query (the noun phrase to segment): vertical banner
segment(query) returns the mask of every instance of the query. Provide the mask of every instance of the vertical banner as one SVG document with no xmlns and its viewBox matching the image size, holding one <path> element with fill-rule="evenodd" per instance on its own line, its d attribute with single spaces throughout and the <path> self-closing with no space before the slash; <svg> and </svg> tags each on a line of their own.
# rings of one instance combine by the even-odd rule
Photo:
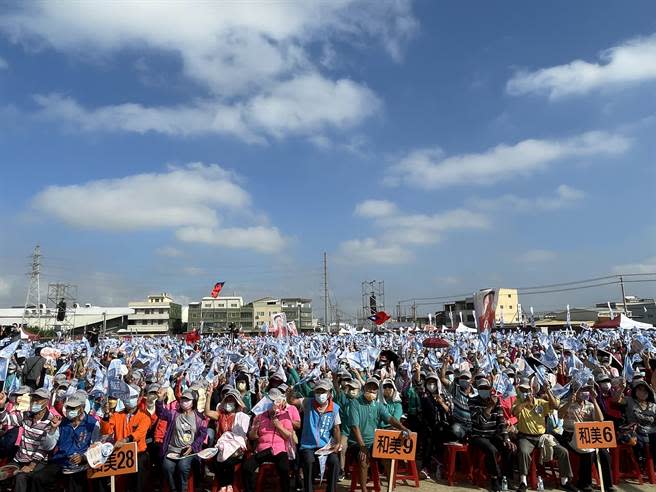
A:
<svg viewBox="0 0 656 492">
<path fill-rule="evenodd" d="M 480 332 L 491 330 L 495 325 L 495 314 L 497 302 L 497 289 L 487 289 L 476 292 L 474 295 L 474 299 L 475 317 L 477 321 L 477 327 Z"/>
<path fill-rule="evenodd" d="M 278 338 L 288 337 L 288 330 L 287 323 L 286 314 L 281 312 L 282 313 L 271 313 L 271 323 L 269 329 L 269 333 Z"/>
</svg>

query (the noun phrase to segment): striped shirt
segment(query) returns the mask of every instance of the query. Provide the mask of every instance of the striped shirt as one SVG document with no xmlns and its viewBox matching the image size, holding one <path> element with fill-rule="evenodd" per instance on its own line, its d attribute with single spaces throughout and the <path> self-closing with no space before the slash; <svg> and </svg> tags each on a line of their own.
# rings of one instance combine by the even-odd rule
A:
<svg viewBox="0 0 656 492">
<path fill-rule="evenodd" d="M 472 426 L 471 431 L 471 436 L 491 438 L 495 436 L 501 437 L 507 433 L 506 423 L 501 405 L 498 402 L 492 410 L 489 417 L 484 413 L 488 403 L 479 396 L 470 399 L 469 405 L 471 416 L 471 422 Z"/>
<path fill-rule="evenodd" d="M 460 424 L 468 431 L 471 429 L 471 416 L 469 406 L 470 396 L 465 393 L 457 383 L 452 383 L 453 413 L 453 421 Z"/>
<path fill-rule="evenodd" d="M 23 464 L 38 463 L 46 460 L 48 453 L 56 446 L 59 436 L 59 429 L 57 428 L 55 432 L 50 435 L 52 414 L 47 411 L 41 420 L 35 421 L 30 412 L 8 412 L 3 409 L 0 413 L 0 423 L 15 426 L 20 426 L 23 430 L 22 437 L 14 461 Z"/>
</svg>

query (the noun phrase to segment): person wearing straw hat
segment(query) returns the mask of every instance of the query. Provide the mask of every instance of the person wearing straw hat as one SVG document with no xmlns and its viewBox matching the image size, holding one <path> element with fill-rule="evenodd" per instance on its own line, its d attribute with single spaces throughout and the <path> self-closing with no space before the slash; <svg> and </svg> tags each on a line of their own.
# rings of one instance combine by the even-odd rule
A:
<svg viewBox="0 0 656 492">
<path fill-rule="evenodd" d="M 211 466 L 217 478 L 220 492 L 232 492 L 232 485 L 234 481 L 234 474 L 236 466 L 242 462 L 247 445 L 247 434 L 251 418 L 243 411 L 247 409 L 239 391 L 235 389 L 230 389 L 224 395 L 216 410 L 211 410 L 211 400 L 206 398 L 204 415 L 217 422 L 217 442 L 212 444 L 219 449 L 216 462 L 212 462 Z M 208 392 L 213 390 L 213 385 L 209 385 Z"/>
</svg>

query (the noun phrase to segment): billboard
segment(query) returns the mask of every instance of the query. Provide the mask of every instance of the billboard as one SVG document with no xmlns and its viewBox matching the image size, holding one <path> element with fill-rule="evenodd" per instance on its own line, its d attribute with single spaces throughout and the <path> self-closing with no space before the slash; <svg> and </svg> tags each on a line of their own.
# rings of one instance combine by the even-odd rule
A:
<svg viewBox="0 0 656 492">
<path fill-rule="evenodd" d="M 495 326 L 495 315 L 499 289 L 484 289 L 474 293 L 474 306 L 477 325 L 479 332 L 490 330 Z"/>
</svg>

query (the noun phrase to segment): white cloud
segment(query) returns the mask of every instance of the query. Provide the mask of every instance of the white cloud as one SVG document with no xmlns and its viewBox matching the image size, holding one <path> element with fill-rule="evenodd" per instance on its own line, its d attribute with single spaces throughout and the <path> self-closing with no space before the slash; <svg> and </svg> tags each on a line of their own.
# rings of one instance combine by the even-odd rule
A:
<svg viewBox="0 0 656 492">
<path fill-rule="evenodd" d="M 265 2 L 254 6 L 237 2 L 196 2 L 191 5 L 172 2 L 58 2 L 56 6 L 50 2 L 19 4 L 0 16 L 0 29 L 14 42 L 36 49 L 50 48 L 84 58 L 95 57 L 110 58 L 119 52 L 140 50 L 139 67 L 144 67 L 150 53 L 167 53 L 178 57 L 185 76 L 199 85 L 201 90 L 194 89 L 195 99 L 172 106 L 146 106 L 137 102 L 113 104 L 97 108 L 85 108 L 74 99 L 57 95 L 39 96 L 37 102 L 42 106 L 44 115 L 88 131 L 127 131 L 141 133 L 150 131 L 179 136 L 219 133 L 236 136 L 249 142 L 257 142 L 266 137 L 313 134 L 327 127 L 338 130 L 358 124 L 380 108 L 380 101 L 370 89 L 346 77 L 335 80 L 319 72 L 320 64 L 314 63 L 317 41 L 328 47 L 331 40 L 350 42 L 365 49 L 378 41 L 395 60 L 401 59 L 404 46 L 417 30 L 410 0 L 388 2 L 383 5 L 361 0 L 339 0 L 332 2 Z M 152 74 L 159 82 L 163 82 L 157 74 Z"/>
<path fill-rule="evenodd" d="M 286 245 L 288 241 L 276 227 L 255 226 L 243 228 L 221 228 L 189 227 L 181 228 L 176 231 L 176 236 L 180 241 L 202 243 L 215 246 L 220 246 L 238 249 L 250 249 L 264 253 L 273 253 L 281 251 Z"/>
<path fill-rule="evenodd" d="M 550 67 L 531 72 L 523 71 L 514 75 L 507 83 L 507 92 L 512 95 L 519 95 L 531 93 L 547 93 L 552 100 L 565 96 L 572 95 L 585 94 L 597 89 L 620 87 L 645 81 L 656 80 L 656 35 L 633 39 L 621 45 L 613 47 L 599 54 L 600 63 L 592 63 L 581 60 L 575 60 L 567 64 Z"/>
<path fill-rule="evenodd" d="M 517 260 L 522 263 L 526 263 L 530 264 L 537 263 L 543 263 L 550 262 L 556 259 L 557 255 L 556 253 L 550 250 L 542 249 L 533 249 L 526 252 L 518 256 Z"/>
<path fill-rule="evenodd" d="M 365 218 L 379 218 L 394 215 L 397 211 L 397 206 L 392 202 L 385 200 L 367 200 L 358 204 L 355 209 L 355 215 Z"/>
<path fill-rule="evenodd" d="M 1 278 L 0 279 L 0 299 L 3 299 L 9 297 L 11 290 L 11 285 L 8 280 Z"/>
<path fill-rule="evenodd" d="M 557 210 L 571 206 L 580 201 L 586 196 L 585 192 L 562 183 L 555 191 L 554 196 L 541 196 L 528 198 L 519 196 L 512 194 L 506 194 L 496 198 L 490 199 L 475 199 L 470 202 L 478 209 L 489 211 L 501 209 L 511 209 L 516 212 L 523 212 L 546 211 Z"/>
<path fill-rule="evenodd" d="M 0 57 L 0 70 L 7 69 L 9 66 L 7 62 L 4 58 Z"/>
<path fill-rule="evenodd" d="M 201 275 L 205 273 L 205 271 L 203 268 L 191 266 L 187 266 L 189 267 L 184 267 L 182 270 L 184 274 L 191 276 L 197 276 Z"/>
<path fill-rule="evenodd" d="M 176 248 L 171 246 L 163 246 L 165 247 L 156 248 L 155 253 L 160 256 L 171 257 L 178 257 L 183 256 L 183 252 Z"/>
<path fill-rule="evenodd" d="M 637 263 L 623 264 L 613 267 L 613 271 L 616 273 L 656 273 L 656 256 L 645 259 L 644 261 Z"/>
<path fill-rule="evenodd" d="M 422 149 L 413 151 L 389 169 L 386 182 L 392 185 L 405 184 L 409 186 L 426 189 L 433 189 L 456 185 L 488 185 L 522 176 L 529 176 L 561 160 L 594 156 L 610 156 L 624 153 L 630 146 L 630 140 L 622 135 L 593 131 L 570 138 L 559 140 L 548 140 L 528 139 L 513 145 L 501 144 L 482 153 L 474 154 L 466 154 L 444 157 L 439 149 Z"/>
<path fill-rule="evenodd" d="M 367 200 L 356 205 L 354 215 L 373 220 L 373 227 L 379 232 L 376 238 L 356 239 L 348 240 L 339 245 L 339 254 L 343 261 L 392 264 L 400 264 L 410 262 L 414 257 L 412 247 L 434 244 L 442 240 L 445 234 L 450 230 L 483 229 L 489 227 L 489 220 L 482 214 L 464 209 L 456 209 L 434 214 L 405 214 L 392 202 L 385 200 Z"/>
<path fill-rule="evenodd" d="M 396 244 L 386 244 L 378 239 L 370 238 L 363 239 L 353 239 L 342 242 L 339 247 L 338 254 L 340 260 L 353 263 L 380 264 L 392 265 L 399 264 L 409 263 L 414 257 L 410 250 L 406 247 Z"/>
<path fill-rule="evenodd" d="M 228 247 L 268 252 L 280 251 L 286 240 L 276 229 L 262 226 L 240 228 L 223 225 L 227 218 L 236 216 L 242 221 L 258 214 L 252 209 L 250 194 L 236 183 L 234 175 L 217 165 L 205 165 L 201 163 L 193 163 L 182 167 L 172 167 L 166 172 L 133 175 L 121 178 L 91 181 L 81 185 L 49 186 L 35 196 L 32 203 L 34 209 L 57 218 L 72 226 L 84 228 L 117 231 L 155 229 L 174 229 L 178 238 L 183 241 L 222 245 Z M 177 255 L 176 249 L 161 249 L 160 254 Z M 266 247 L 258 243 L 264 237 L 270 240 Z"/>
<path fill-rule="evenodd" d="M 313 135 L 329 128 L 347 128 L 357 125 L 364 119 L 379 110 L 381 103 L 371 90 L 348 79 L 330 80 L 315 72 L 304 74 L 279 84 L 268 91 L 243 102 L 227 105 L 212 99 L 197 101 L 189 105 L 151 107 L 130 103 L 87 109 L 71 98 L 58 94 L 36 95 L 35 100 L 40 109 L 38 116 L 45 120 L 67 124 L 83 131 L 121 131 L 141 134 L 151 132 L 175 136 L 190 136 L 210 134 L 223 134 L 237 137 L 249 143 L 264 143 L 267 137 L 281 138 L 291 135 Z"/>
</svg>

